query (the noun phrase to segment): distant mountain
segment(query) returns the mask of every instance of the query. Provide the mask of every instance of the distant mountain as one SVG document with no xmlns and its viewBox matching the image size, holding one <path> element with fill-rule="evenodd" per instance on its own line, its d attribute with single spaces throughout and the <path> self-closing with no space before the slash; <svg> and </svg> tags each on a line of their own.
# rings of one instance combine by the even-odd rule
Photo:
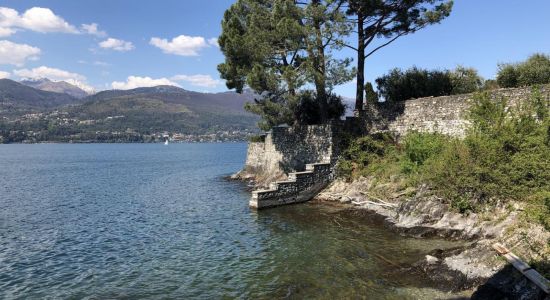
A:
<svg viewBox="0 0 550 300">
<path fill-rule="evenodd" d="M 77 99 L 70 95 L 64 93 L 60 93 L 40 90 L 17 82 L 9 79 L 0 79 L 0 106 L 5 109 L 10 108 L 15 108 L 19 109 L 23 108 L 36 109 L 42 109 L 51 108 L 67 104 L 75 103 Z"/>
<path fill-rule="evenodd" d="M 245 103 L 253 101 L 254 94 L 247 92 L 239 94 L 233 92 L 213 93 L 204 93 L 189 91 L 173 86 L 146 87 L 129 90 L 108 90 L 80 99 L 67 94 L 40 90 L 8 79 L 2 79 L 0 83 L 0 134 L 4 142 L 37 141 L 142 141 L 149 140 L 154 136 L 168 132 L 172 134 L 179 133 L 186 136 L 216 136 L 223 140 L 245 137 L 258 131 L 257 124 L 259 117 L 244 110 Z M 44 80 L 45 86 L 50 84 Z"/>
<path fill-rule="evenodd" d="M 140 132 L 147 132 L 164 130 L 188 133 L 205 133 L 223 130 L 256 130 L 256 124 L 258 117 L 245 111 L 243 107 L 245 103 L 253 101 L 253 95 L 249 93 L 239 94 L 233 92 L 215 93 L 202 93 L 189 91 L 173 86 L 157 86 L 155 87 L 146 87 L 129 90 L 107 90 L 85 98 L 83 104 L 66 108 L 69 116 L 81 120 L 103 120 L 109 118 L 109 122 L 101 123 L 96 130 L 124 130 L 131 128 Z"/>
<path fill-rule="evenodd" d="M 73 84 L 69 83 L 65 81 L 52 81 L 46 78 L 31 80 L 24 80 L 20 82 L 23 84 L 40 90 L 52 92 L 61 93 L 70 95 L 76 98 L 83 98 L 89 96 L 92 91 L 88 89 L 88 92 L 81 88 L 83 86 L 76 86 L 80 84 L 76 81 L 72 81 Z"/>
</svg>

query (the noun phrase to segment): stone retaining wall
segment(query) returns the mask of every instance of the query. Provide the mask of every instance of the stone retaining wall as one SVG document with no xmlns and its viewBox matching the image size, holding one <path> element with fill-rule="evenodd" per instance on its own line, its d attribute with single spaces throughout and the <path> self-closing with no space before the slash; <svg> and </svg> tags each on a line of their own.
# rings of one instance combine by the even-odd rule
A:
<svg viewBox="0 0 550 300">
<path fill-rule="evenodd" d="M 300 172 L 294 172 L 290 173 L 287 180 L 271 183 L 269 189 L 259 190 L 253 191 L 250 202 L 250 206 L 258 209 L 295 203 L 305 202 L 311 199 L 320 191 L 328 185 L 332 179 L 332 167 L 330 163 L 306 164 L 306 171 Z"/>
<path fill-rule="evenodd" d="M 453 136 L 462 137 L 464 136 L 469 125 L 466 114 L 473 102 L 473 94 L 458 95 L 422 98 L 395 103 L 391 105 L 370 105 L 367 109 L 366 116 L 368 120 L 368 131 L 372 132 L 383 131 L 390 131 L 399 136 L 405 135 L 409 131 L 430 132 L 437 132 Z M 533 87 L 519 88 L 500 89 L 489 92 L 493 99 L 500 99 L 503 97 L 509 100 L 509 106 L 514 107 L 523 100 L 530 98 L 533 91 Z M 550 85 L 540 87 L 541 94 L 545 99 L 550 99 Z"/>
<path fill-rule="evenodd" d="M 249 143 L 246 162 L 244 168 L 238 175 L 241 178 L 254 178 L 257 185 L 266 187 L 270 182 L 285 179 L 289 173 L 294 172 L 305 171 L 306 164 L 317 163 L 327 163 L 332 164 L 337 160 L 339 152 L 338 146 L 343 123 L 335 122 L 336 123 L 325 125 L 316 125 L 292 127 L 285 126 L 275 127 L 266 134 L 264 142 L 253 142 Z"/>
</svg>

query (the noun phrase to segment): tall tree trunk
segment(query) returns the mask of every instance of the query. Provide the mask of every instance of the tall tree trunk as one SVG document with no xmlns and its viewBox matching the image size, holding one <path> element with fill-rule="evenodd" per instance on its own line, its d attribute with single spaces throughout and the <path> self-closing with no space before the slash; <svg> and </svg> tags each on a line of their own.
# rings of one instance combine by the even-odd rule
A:
<svg viewBox="0 0 550 300">
<path fill-rule="evenodd" d="M 355 111 L 362 111 L 364 103 L 364 92 L 365 80 L 364 76 L 365 60 L 365 44 L 364 24 L 364 18 L 363 14 L 360 9 L 357 14 L 358 20 L 358 47 L 357 63 L 356 94 Z"/>
<path fill-rule="evenodd" d="M 310 47 L 310 57 L 313 57 L 313 63 L 314 83 L 316 88 L 317 100 L 319 104 L 320 112 L 320 122 L 324 124 L 327 120 L 327 106 L 328 108 L 327 100 L 325 70 L 326 69 L 325 62 L 325 56 L 322 33 L 320 17 L 314 14 L 313 17 L 313 21 L 314 39 L 312 47 Z M 313 0 L 312 3 L 315 7 L 320 5 L 320 0 Z"/>
<path fill-rule="evenodd" d="M 325 62 L 325 56 L 323 42 L 321 35 L 321 30 L 318 21 L 315 26 L 316 34 L 317 61 L 317 67 L 316 89 L 317 97 L 319 102 L 320 112 L 320 119 L 321 123 L 325 123 L 327 121 L 328 105 L 327 100 L 325 70 L 326 69 Z"/>
</svg>

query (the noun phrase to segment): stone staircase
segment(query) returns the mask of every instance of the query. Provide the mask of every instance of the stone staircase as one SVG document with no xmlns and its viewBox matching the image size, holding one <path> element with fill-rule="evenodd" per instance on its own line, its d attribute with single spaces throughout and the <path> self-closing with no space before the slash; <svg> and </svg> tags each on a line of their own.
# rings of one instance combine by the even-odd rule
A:
<svg viewBox="0 0 550 300">
<path fill-rule="evenodd" d="M 329 184 L 333 177 L 332 172 L 332 165 L 329 163 L 315 163 L 306 165 L 306 170 L 302 172 L 294 172 L 289 174 L 287 180 L 283 181 L 278 181 L 270 184 L 269 189 L 253 191 L 249 206 L 258 209 L 308 201 L 312 199 L 318 193 Z"/>
</svg>

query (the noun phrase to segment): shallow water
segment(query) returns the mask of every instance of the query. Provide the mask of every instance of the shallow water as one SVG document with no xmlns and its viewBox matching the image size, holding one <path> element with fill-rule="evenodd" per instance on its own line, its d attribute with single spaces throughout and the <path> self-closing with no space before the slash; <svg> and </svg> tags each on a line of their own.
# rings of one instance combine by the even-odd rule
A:
<svg viewBox="0 0 550 300">
<path fill-rule="evenodd" d="M 228 298 L 325 298 L 422 299 L 446 296 L 431 288 L 430 282 L 418 273 L 405 274 L 396 266 L 406 266 L 420 259 L 432 249 L 453 246 L 445 241 L 403 238 L 385 229 L 375 222 L 338 208 L 314 204 L 295 205 L 256 212 L 247 208 L 249 193 L 238 183 L 225 181 L 222 177 L 238 170 L 245 160 L 246 144 L 172 144 L 167 146 L 150 144 L 44 144 L 40 145 L 0 145 L 0 298 L 93 298 L 200 298 L 205 299 Z"/>
</svg>

